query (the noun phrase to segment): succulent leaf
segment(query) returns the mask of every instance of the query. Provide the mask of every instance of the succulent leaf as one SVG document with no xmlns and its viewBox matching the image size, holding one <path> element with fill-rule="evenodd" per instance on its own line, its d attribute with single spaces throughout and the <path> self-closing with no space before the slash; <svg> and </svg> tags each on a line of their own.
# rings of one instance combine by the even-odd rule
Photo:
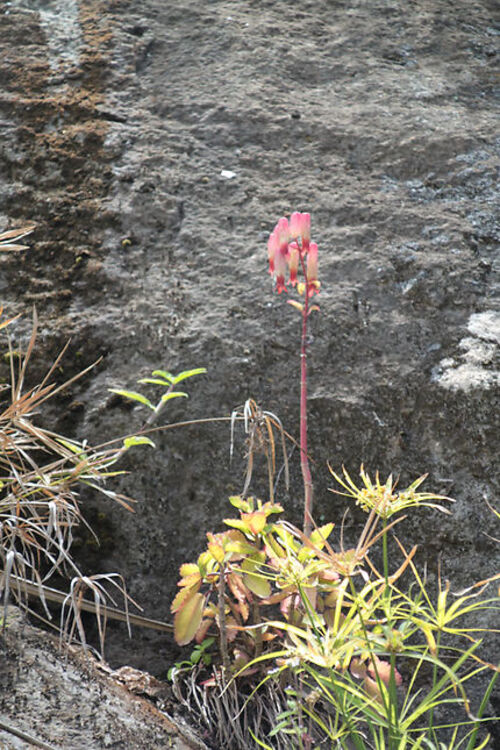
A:
<svg viewBox="0 0 500 750">
<path fill-rule="evenodd" d="M 201 623 L 205 602 L 205 597 L 200 593 L 196 593 L 192 595 L 176 613 L 174 620 L 174 636 L 178 645 L 187 645 L 195 636 Z"/>
</svg>

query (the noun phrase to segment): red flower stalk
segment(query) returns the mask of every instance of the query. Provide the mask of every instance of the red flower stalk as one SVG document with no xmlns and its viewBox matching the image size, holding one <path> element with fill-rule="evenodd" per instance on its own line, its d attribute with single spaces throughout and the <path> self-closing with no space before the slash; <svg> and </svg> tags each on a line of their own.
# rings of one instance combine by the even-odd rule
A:
<svg viewBox="0 0 500 750">
<path fill-rule="evenodd" d="M 310 213 L 293 212 L 289 221 L 284 217 L 279 220 L 269 238 L 268 243 L 269 273 L 276 278 L 276 289 L 278 293 L 288 292 L 285 277 L 289 271 L 289 284 L 297 287 L 299 294 L 304 295 L 304 303 L 290 302 L 302 313 L 300 416 L 300 442 L 301 464 L 304 486 L 304 534 L 310 535 L 313 524 L 312 519 L 313 487 L 307 452 L 307 326 L 309 315 L 317 306 L 310 307 L 309 302 L 314 293 L 319 293 L 318 268 L 318 248 L 316 243 L 310 242 Z M 297 284 L 299 268 L 301 269 L 304 281 Z"/>
</svg>

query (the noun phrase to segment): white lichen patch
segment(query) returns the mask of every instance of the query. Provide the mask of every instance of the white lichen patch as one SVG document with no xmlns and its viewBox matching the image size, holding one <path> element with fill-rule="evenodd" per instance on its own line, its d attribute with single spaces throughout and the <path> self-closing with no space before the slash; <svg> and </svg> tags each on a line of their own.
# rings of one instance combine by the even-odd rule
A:
<svg viewBox="0 0 500 750">
<path fill-rule="evenodd" d="M 459 352 L 456 357 L 443 359 L 433 371 L 432 380 L 439 383 L 442 387 L 452 390 L 469 391 L 475 389 L 488 389 L 495 386 L 500 385 L 500 313 L 495 311 L 486 311 L 471 315 L 467 326 L 468 330 L 472 335 L 464 338 L 459 342 Z"/>
<path fill-rule="evenodd" d="M 470 317 L 468 325 L 468 329 L 470 333 L 482 339 L 495 342 L 500 346 L 500 313 L 496 311 L 487 311 L 481 313 L 475 314 Z"/>
</svg>

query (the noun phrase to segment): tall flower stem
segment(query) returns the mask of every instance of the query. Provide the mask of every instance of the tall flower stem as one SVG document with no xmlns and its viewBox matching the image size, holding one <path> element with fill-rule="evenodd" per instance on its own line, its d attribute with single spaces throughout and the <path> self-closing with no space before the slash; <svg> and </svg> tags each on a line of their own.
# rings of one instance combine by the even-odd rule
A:
<svg viewBox="0 0 500 750">
<path fill-rule="evenodd" d="M 307 537 L 311 534 L 313 524 L 312 517 L 313 495 L 313 489 L 312 478 L 308 459 L 307 426 L 307 327 L 309 311 L 309 286 L 303 256 L 301 253 L 301 262 L 303 274 L 306 280 L 305 287 L 305 298 L 302 315 L 301 354 L 300 352 L 301 364 L 300 397 L 300 446 L 301 468 L 304 485 L 304 533 Z"/>
<path fill-rule="evenodd" d="M 310 240 L 310 213 L 293 212 L 289 220 L 285 217 L 280 218 L 269 238 L 267 244 L 270 274 L 276 279 L 276 289 L 279 294 L 288 291 L 286 283 L 296 286 L 300 296 L 305 295 L 304 305 L 289 299 L 290 304 L 300 311 L 302 316 L 300 402 L 300 446 L 301 468 L 304 485 L 304 534 L 310 536 L 313 526 L 312 512 L 313 498 L 313 487 L 307 449 L 307 327 L 309 314 L 314 310 L 320 309 L 315 305 L 310 305 L 310 300 L 315 293 L 319 293 L 318 266 L 318 245 Z M 300 264 L 304 281 L 298 282 L 299 263 Z M 289 272 L 288 282 L 285 278 Z"/>
</svg>

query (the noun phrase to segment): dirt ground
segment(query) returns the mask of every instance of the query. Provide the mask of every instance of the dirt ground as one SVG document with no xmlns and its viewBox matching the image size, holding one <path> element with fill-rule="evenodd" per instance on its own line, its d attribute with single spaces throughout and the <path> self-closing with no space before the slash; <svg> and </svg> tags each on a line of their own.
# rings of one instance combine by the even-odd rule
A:
<svg viewBox="0 0 500 750">
<path fill-rule="evenodd" d="M 266 239 L 278 218 L 294 210 L 309 210 L 320 259 L 321 311 L 313 321 L 310 343 L 310 449 L 314 462 L 316 520 L 341 520 L 346 503 L 328 491 L 333 482 L 325 465 L 399 474 L 403 485 L 428 471 L 427 488 L 456 498 L 450 518 L 421 510 L 408 525 L 405 539 L 421 545 L 420 558 L 435 579 L 438 563 L 456 591 L 498 571 L 499 546 L 484 534 L 500 537 L 486 502 L 499 503 L 498 471 L 500 364 L 498 165 L 499 10 L 494 0 L 257 0 L 248 3 L 225 0 L 9 0 L 0 8 L 0 229 L 33 220 L 37 225 L 27 253 L 0 257 L 0 297 L 9 313 L 24 313 L 14 332 L 16 347 L 27 341 L 33 304 L 40 320 L 39 350 L 31 375 L 34 383 L 69 336 L 71 341 L 60 378 L 68 377 L 102 356 L 102 363 L 43 417 L 66 434 L 96 442 L 127 433 L 141 423 L 144 415 L 108 392 L 108 388 L 131 387 L 154 369 L 207 368 L 208 374 L 189 383 L 190 400 L 171 407 L 168 420 L 227 416 L 249 397 L 279 416 L 290 433 L 298 435 L 298 321 L 294 310 L 273 293 L 266 266 Z M 218 530 L 230 510 L 226 497 L 242 489 L 244 437 L 237 434 L 237 459 L 229 466 L 229 426 L 217 423 L 169 431 L 157 438 L 157 451 L 141 447 L 123 463 L 131 473 L 117 487 L 138 500 L 134 515 L 84 495 L 86 512 L 102 539 L 98 551 L 82 532 L 77 555 L 89 572 L 119 570 L 148 615 L 167 620 L 179 564 L 198 555 L 207 529 Z M 163 677 L 177 651 L 168 637 L 138 632 L 131 646 L 119 626 L 108 634 L 108 657 L 115 666 L 128 663 Z M 278 490 L 291 520 L 301 522 L 301 482 L 297 454 L 292 455 L 292 491 Z M 346 540 L 354 539 L 363 518 L 355 509 L 345 521 Z M 263 471 L 251 491 L 264 494 L 266 485 Z"/>
</svg>

